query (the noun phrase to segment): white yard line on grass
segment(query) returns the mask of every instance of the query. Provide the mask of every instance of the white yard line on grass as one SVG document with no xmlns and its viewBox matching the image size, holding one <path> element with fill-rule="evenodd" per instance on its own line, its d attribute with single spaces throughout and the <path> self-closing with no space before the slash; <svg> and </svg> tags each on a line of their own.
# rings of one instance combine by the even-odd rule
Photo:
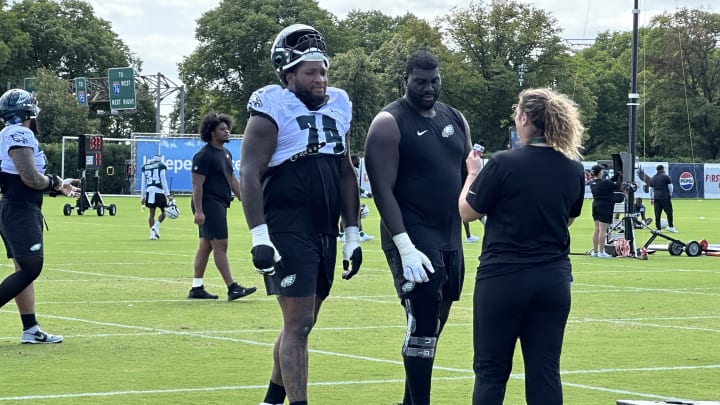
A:
<svg viewBox="0 0 720 405">
<path fill-rule="evenodd" d="M 159 390 L 135 390 L 100 392 L 71 393 L 48 395 L 31 395 L 7 397 L 0 397 L 0 401 L 19 401 L 45 399 L 54 399 L 132 395 L 219 391 L 226 390 L 260 390 L 265 389 L 267 385 L 245 385 L 239 386 L 204 387 L 200 388 L 182 388 Z M 102 322 L 71 317 L 45 315 L 46 317 L 70 321 L 142 331 L 146 334 L 159 335 L 174 335 L 195 337 L 214 340 L 229 341 L 270 348 L 274 347 L 272 342 L 260 342 L 252 340 L 218 336 L 204 332 L 184 332 L 108 322 Z M 705 365 L 703 366 L 684 366 L 652 367 L 621 369 L 567 370 L 560 373 L 564 375 L 569 375 L 658 371 L 717 369 L 720 365 Z M 665 395 L 638 392 L 564 382 L 564 386 L 609 393 L 614 393 L 652 399 L 668 399 Z M 401 366 L 402 361 L 328 351 L 311 349 L 310 352 L 323 355 L 390 364 Z M 322 386 L 401 383 L 405 380 L 399 379 L 381 380 L 324 382 L 309 383 L 309 386 Z M 447 380 L 470 379 L 474 378 L 472 370 L 468 369 L 445 367 L 436 365 L 433 369 L 468 374 L 467 376 L 449 377 L 436 377 L 432 380 Z M 515 379 L 523 379 L 524 375 L 520 373 L 510 375 Z"/>
</svg>

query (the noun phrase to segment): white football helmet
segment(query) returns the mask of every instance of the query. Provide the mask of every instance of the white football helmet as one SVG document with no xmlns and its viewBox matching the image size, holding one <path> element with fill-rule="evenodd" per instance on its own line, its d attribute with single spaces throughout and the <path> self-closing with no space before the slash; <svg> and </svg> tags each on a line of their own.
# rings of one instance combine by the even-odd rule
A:
<svg viewBox="0 0 720 405">
<path fill-rule="evenodd" d="M 165 216 L 168 218 L 172 219 L 176 219 L 180 216 L 180 212 L 174 200 L 173 200 L 168 203 L 168 204 L 164 210 Z"/>
<path fill-rule="evenodd" d="M 370 212 L 369 206 L 367 204 L 361 203 L 360 206 L 360 218 L 363 219 L 367 218 Z"/>
</svg>

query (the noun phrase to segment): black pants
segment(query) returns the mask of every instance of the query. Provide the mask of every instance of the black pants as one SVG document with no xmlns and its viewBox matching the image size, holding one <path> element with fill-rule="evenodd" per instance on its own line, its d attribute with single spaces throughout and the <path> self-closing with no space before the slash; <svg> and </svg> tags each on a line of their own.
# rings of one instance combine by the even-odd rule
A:
<svg viewBox="0 0 720 405">
<path fill-rule="evenodd" d="M 528 405 L 562 405 L 562 392 L 559 363 L 565 328 L 571 305 L 570 288 L 570 264 L 564 262 L 543 265 L 512 273 L 476 281 L 473 302 L 474 310 L 473 319 L 475 384 L 472 404 L 477 405 L 501 405 L 504 399 L 507 381 L 510 375 L 516 340 L 520 340 L 525 369 L 526 401 Z"/>
<path fill-rule="evenodd" d="M 654 200 L 654 210 L 656 226 L 657 231 L 661 229 L 661 214 L 663 211 L 667 214 L 668 227 L 674 227 L 673 222 L 673 212 L 672 201 L 669 197 L 668 199 L 658 199 Z"/>
</svg>

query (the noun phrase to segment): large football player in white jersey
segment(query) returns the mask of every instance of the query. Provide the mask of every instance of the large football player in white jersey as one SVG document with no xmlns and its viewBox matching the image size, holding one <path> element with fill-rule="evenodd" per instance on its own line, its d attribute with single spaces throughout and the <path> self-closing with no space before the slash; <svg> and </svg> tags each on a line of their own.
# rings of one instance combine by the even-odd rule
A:
<svg viewBox="0 0 720 405">
<path fill-rule="evenodd" d="M 46 173 L 47 159 L 36 137 L 39 133 L 36 118 L 40 111 L 36 99 L 27 91 L 20 89 L 10 89 L 0 96 L 0 118 L 7 124 L 0 134 L 0 190 L 2 194 L 0 201 L 0 234 L 6 250 L 7 257 L 13 261 L 15 271 L 0 282 L 0 308 L 14 298 L 19 311 L 23 327 L 21 344 L 50 344 L 63 342 L 63 336 L 47 333 L 40 329 L 35 314 L 35 298 L 34 281 L 42 272 L 44 260 L 43 230 L 44 220 L 41 210 L 44 193 L 74 197 L 78 195 L 79 189 L 72 185 L 78 183 L 77 179 L 65 181 L 58 176 Z"/>
<path fill-rule="evenodd" d="M 250 116 L 244 134 L 241 155 L 241 189 L 246 220 L 251 231 L 253 247 L 251 252 L 254 265 L 265 278 L 269 294 L 276 294 L 283 316 L 283 326 L 275 343 L 273 369 L 264 404 L 282 404 L 286 395 L 291 405 L 307 404 L 308 351 L 307 340 L 323 301 L 329 294 L 334 278 L 338 224 L 341 215 L 344 223 L 345 243 L 343 249 L 343 279 L 348 279 L 358 272 L 362 259 L 358 226 L 359 206 L 358 187 L 348 148 L 348 134 L 351 118 L 351 103 L 345 91 L 327 86 L 329 62 L 323 36 L 311 26 L 295 24 L 282 30 L 275 39 L 271 52 L 271 62 L 283 85 L 268 85 L 254 92 L 247 105 Z"/>
</svg>

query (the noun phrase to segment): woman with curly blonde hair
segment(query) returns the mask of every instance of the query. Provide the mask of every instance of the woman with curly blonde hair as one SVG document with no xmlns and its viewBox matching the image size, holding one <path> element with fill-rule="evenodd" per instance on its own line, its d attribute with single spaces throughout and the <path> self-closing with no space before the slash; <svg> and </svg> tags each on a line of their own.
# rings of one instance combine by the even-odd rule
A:
<svg viewBox="0 0 720 405">
<path fill-rule="evenodd" d="M 459 209 L 463 221 L 474 221 L 486 215 L 485 231 L 473 298 L 473 325 L 475 385 L 472 404 L 493 405 L 503 403 L 507 381 L 510 375 L 516 340 L 520 340 L 525 368 L 526 402 L 530 405 L 562 405 L 562 391 L 559 369 L 563 337 L 570 307 L 571 264 L 569 258 L 570 239 L 568 227 L 580 214 L 584 199 L 585 181 L 583 168 L 579 161 L 583 129 L 575 104 L 566 96 L 549 89 L 528 89 L 521 93 L 514 111 L 514 120 L 522 147 L 493 154 L 484 168 L 478 152 L 472 150 L 466 160 L 468 175 L 459 199 Z"/>
</svg>

